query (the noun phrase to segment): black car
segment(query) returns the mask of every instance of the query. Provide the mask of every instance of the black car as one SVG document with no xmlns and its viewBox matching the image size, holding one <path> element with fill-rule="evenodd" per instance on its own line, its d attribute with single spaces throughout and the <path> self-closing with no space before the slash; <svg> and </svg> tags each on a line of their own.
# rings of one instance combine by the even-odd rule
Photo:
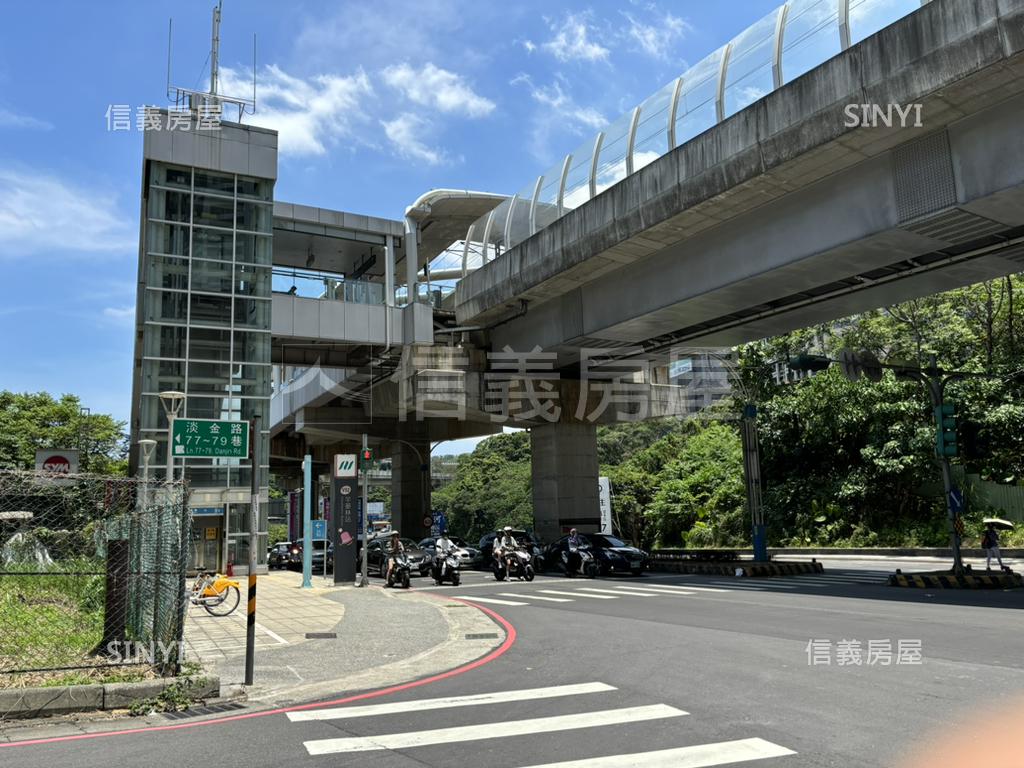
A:
<svg viewBox="0 0 1024 768">
<path fill-rule="evenodd" d="M 386 558 L 385 553 L 388 540 L 388 536 L 381 536 L 369 542 L 367 546 L 367 570 L 383 577 L 385 573 Z M 403 544 L 413 572 L 425 577 L 429 572 L 432 558 L 411 539 L 401 538 Z"/>
<path fill-rule="evenodd" d="M 540 543 L 523 530 L 513 530 L 509 532 L 520 545 L 525 545 L 530 551 L 535 571 L 541 571 L 540 567 L 543 556 L 543 551 Z M 484 568 L 490 568 L 493 557 L 494 542 L 501 532 L 493 532 L 484 535 L 480 540 L 479 547 L 481 562 Z"/>
<path fill-rule="evenodd" d="M 611 573 L 630 573 L 637 576 L 647 569 L 649 557 L 647 553 L 611 535 L 590 533 L 591 534 L 579 534 L 580 542 L 589 546 L 599 567 L 601 576 Z M 562 562 L 562 553 L 568 551 L 568 536 L 564 536 L 547 547 L 544 553 L 544 563 L 548 569 L 560 569 Z"/>
<path fill-rule="evenodd" d="M 291 550 L 293 546 L 291 542 L 278 542 L 269 548 L 267 560 L 268 569 L 281 569 L 290 567 L 292 555 Z"/>
</svg>

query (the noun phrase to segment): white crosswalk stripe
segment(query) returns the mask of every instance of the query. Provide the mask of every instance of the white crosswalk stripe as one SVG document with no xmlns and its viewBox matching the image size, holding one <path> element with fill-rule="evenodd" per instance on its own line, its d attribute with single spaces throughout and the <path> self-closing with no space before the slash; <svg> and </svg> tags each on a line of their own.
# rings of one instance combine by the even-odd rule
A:
<svg viewBox="0 0 1024 768">
<path fill-rule="evenodd" d="M 437 744 L 452 745 L 459 742 L 536 734 L 631 723 L 684 716 L 689 713 L 664 704 L 657 704 L 584 713 L 460 726 L 402 733 L 394 733 L 368 737 L 347 737 L 307 741 L 303 743 L 310 755 L 319 755 L 384 750 L 408 749 Z"/>
<path fill-rule="evenodd" d="M 453 597 L 460 599 L 470 600 L 476 602 L 512 606 L 521 606 L 529 604 L 524 602 L 492 598 L 488 598 L 471 595 L 459 595 Z"/>
<path fill-rule="evenodd" d="M 539 590 L 544 593 L 548 594 L 572 597 L 583 597 L 595 599 L 616 599 L 620 596 L 597 594 L 582 593 L 578 591 L 568 592 L 570 591 L 548 590 Z"/>
<path fill-rule="evenodd" d="M 587 683 L 508 691 L 493 692 L 463 696 L 435 698 L 412 701 L 296 711 L 286 713 L 289 721 L 298 722 L 356 718 L 430 710 L 482 705 L 515 701 L 527 701 L 618 690 L 613 686 L 598 682 Z"/>
<path fill-rule="evenodd" d="M 526 768 L 703 768 L 792 755 L 796 752 L 759 738 L 753 738 L 640 753 L 609 756 L 530 766 Z"/>
<path fill-rule="evenodd" d="M 536 600 L 550 602 L 561 603 L 572 602 L 572 599 L 568 598 L 558 598 L 541 596 L 527 592 L 520 593 L 498 593 L 502 596 L 520 598 L 528 600 Z"/>
<path fill-rule="evenodd" d="M 654 587 L 634 587 L 623 585 L 615 588 L 615 590 L 621 593 L 638 595 L 639 596 L 677 596 L 682 597 L 691 596 L 698 593 L 688 590 L 665 590 Z"/>
<path fill-rule="evenodd" d="M 626 595 L 638 597 L 658 597 L 659 595 L 652 592 L 641 591 L 626 592 L 620 589 L 616 590 L 600 588 L 586 587 L 581 587 L 580 590 L 586 593 L 610 594 L 619 597 Z"/>
</svg>

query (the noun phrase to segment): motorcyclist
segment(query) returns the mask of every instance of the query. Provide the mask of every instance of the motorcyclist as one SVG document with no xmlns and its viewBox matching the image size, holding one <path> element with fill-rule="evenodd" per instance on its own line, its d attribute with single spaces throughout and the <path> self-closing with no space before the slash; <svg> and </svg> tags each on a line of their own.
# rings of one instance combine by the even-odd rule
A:
<svg viewBox="0 0 1024 768">
<path fill-rule="evenodd" d="M 435 561 L 440 573 L 444 571 L 444 559 L 448 552 L 456 547 L 454 543 L 448 536 L 446 532 L 442 531 L 440 535 L 435 542 Z"/>
<path fill-rule="evenodd" d="M 512 526 L 505 526 L 503 530 L 499 534 L 494 543 L 493 551 L 495 559 L 500 563 L 503 555 L 510 551 L 514 551 L 517 545 L 515 538 L 512 535 Z"/>
<path fill-rule="evenodd" d="M 579 554 L 579 550 L 583 543 L 578 533 L 576 528 L 571 528 L 569 536 L 567 541 L 568 551 L 567 565 L 569 569 L 570 573 L 575 572 L 578 568 L 581 562 L 581 557 Z"/>
<path fill-rule="evenodd" d="M 400 538 L 400 533 L 397 531 L 392 531 L 390 538 L 386 546 L 387 563 L 386 582 L 389 581 L 395 564 L 396 557 L 405 552 L 405 548 Z"/>
</svg>

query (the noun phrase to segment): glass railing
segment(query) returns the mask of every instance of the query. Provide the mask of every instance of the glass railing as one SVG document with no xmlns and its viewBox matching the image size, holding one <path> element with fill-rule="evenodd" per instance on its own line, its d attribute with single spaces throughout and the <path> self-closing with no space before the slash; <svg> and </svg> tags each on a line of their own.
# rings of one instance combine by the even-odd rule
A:
<svg viewBox="0 0 1024 768">
<path fill-rule="evenodd" d="M 384 304 L 384 286 L 380 283 L 362 280 L 347 280 L 335 273 L 283 268 L 274 268 L 272 274 L 272 288 L 275 293 L 282 293 L 308 298 L 339 301 L 362 304 Z"/>
<path fill-rule="evenodd" d="M 846 49 L 921 7 L 929 0 L 792 0 L 749 27 L 728 44 L 704 58 L 638 106 L 586 141 L 495 209 L 472 224 L 466 235 L 467 250 L 483 254 L 475 266 L 486 264 L 634 172 Z"/>
</svg>

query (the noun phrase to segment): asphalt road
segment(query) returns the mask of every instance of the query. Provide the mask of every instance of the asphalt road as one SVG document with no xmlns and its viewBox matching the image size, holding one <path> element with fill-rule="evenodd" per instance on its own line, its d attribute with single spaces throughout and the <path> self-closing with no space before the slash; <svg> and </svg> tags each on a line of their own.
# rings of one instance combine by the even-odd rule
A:
<svg viewBox="0 0 1024 768">
<path fill-rule="evenodd" d="M 177 768 L 183 765 L 442 767 L 453 766 L 595 768 L 606 765 L 677 768 L 722 765 L 892 768 L 913 743 L 965 728 L 967 719 L 1024 693 L 1024 666 L 1019 649 L 1024 624 L 1023 591 L 937 591 L 890 588 L 883 583 L 892 561 L 826 561 L 827 573 L 773 580 L 657 575 L 589 580 L 539 577 L 533 582 L 496 583 L 487 573 L 469 573 L 460 587 L 432 588 L 417 578 L 417 587 L 472 601 L 502 614 L 517 629 L 517 640 L 503 656 L 476 670 L 423 687 L 362 702 L 339 711 L 312 708 L 299 716 L 279 714 L 179 731 L 152 732 L 0 750 L 0 762 L 6 767 L 68 765 L 83 768 L 131 765 Z"/>
</svg>

